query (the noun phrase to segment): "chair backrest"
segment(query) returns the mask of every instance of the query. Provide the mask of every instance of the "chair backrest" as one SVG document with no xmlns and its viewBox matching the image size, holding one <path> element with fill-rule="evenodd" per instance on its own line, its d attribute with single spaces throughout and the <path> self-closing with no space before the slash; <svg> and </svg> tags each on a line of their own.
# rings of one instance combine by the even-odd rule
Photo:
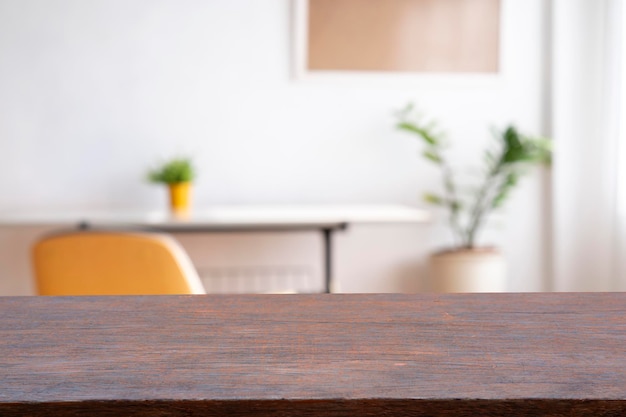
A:
<svg viewBox="0 0 626 417">
<path fill-rule="evenodd" d="M 151 233 L 112 232 L 96 231 L 85 231 L 52 235 L 42 239 L 35 244 L 32 252 L 36 282 L 39 295 L 139 295 L 162 294 L 205 294 L 204 288 L 187 254 L 175 240 L 167 235 Z"/>
</svg>

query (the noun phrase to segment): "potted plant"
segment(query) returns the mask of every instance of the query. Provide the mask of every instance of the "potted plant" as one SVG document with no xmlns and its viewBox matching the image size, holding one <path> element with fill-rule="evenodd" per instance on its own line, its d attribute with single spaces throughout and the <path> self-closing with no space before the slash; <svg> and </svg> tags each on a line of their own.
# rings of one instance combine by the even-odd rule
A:
<svg viewBox="0 0 626 417">
<path fill-rule="evenodd" d="M 167 185 L 169 189 L 170 205 L 172 211 L 176 214 L 184 214 L 189 212 L 191 203 L 191 186 L 192 182 L 195 178 L 195 168 L 189 158 L 174 158 L 165 162 L 158 167 L 149 171 L 148 178 L 152 183 L 162 183 Z"/>
<path fill-rule="evenodd" d="M 441 170 L 442 188 L 441 193 L 427 193 L 423 196 L 426 202 L 446 209 L 448 222 L 455 240 L 453 247 L 433 254 L 430 259 L 430 267 L 433 290 L 445 292 L 498 292 L 506 290 L 506 265 L 503 256 L 497 248 L 477 246 L 477 238 L 490 214 L 501 207 L 526 171 L 533 165 L 551 162 L 550 141 L 543 138 L 534 138 L 521 134 L 514 126 L 510 125 L 500 132 L 495 132 L 493 146 L 485 150 L 480 179 L 475 185 L 460 184 L 445 153 L 447 145 L 435 123 L 426 123 L 414 113 L 411 104 L 398 114 L 397 127 L 418 137 L 425 147 L 422 156 Z"/>
</svg>

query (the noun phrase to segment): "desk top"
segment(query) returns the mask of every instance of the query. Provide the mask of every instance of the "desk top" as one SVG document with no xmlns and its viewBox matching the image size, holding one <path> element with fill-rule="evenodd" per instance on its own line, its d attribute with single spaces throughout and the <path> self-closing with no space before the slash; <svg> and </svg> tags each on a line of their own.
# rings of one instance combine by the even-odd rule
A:
<svg viewBox="0 0 626 417">
<path fill-rule="evenodd" d="M 86 223 L 92 226 L 106 226 L 117 225 L 182 229 L 215 228 L 250 228 L 313 227 L 317 228 L 336 227 L 351 223 L 420 223 L 428 221 L 430 217 L 427 211 L 407 206 L 395 205 L 285 205 L 279 206 L 242 205 L 238 206 L 214 206 L 207 209 L 196 209 L 187 216 L 174 216 L 166 212 L 133 210 L 33 212 L 24 211 L 18 212 L 0 212 L 0 226 L 73 226 L 80 223 Z"/>
<path fill-rule="evenodd" d="M 131 415 L 130 410 L 148 415 L 374 416 L 459 416 L 480 415 L 501 416 L 552 415 L 593 416 L 626 414 L 626 293 L 562 294 L 386 295 L 286 295 L 107 297 L 0 297 L 0 415 L 80 415 Z"/>
</svg>

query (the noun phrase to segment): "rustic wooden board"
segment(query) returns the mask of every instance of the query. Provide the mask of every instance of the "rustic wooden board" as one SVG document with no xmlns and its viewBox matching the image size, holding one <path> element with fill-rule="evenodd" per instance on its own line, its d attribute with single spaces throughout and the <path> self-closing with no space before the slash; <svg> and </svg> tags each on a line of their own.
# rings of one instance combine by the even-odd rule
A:
<svg viewBox="0 0 626 417">
<path fill-rule="evenodd" d="M 59 416 L 115 416 L 120 415 L 155 416 L 375 416 L 505 416 L 528 415 L 573 416 L 626 416 L 626 293 L 595 294 L 358 295 L 276 295 L 112 297 L 0 297 L 0 415 Z"/>
</svg>

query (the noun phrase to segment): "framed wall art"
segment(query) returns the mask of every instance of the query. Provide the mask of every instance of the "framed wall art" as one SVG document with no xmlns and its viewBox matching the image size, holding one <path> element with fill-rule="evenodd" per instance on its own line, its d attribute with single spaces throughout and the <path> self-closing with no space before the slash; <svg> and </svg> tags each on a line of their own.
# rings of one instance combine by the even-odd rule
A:
<svg viewBox="0 0 626 417">
<path fill-rule="evenodd" d="M 501 0 L 294 0 L 294 70 L 297 78 L 319 75 L 365 74 L 374 75 L 408 74 L 413 75 L 479 75 L 492 76 L 500 73 L 501 21 Z"/>
</svg>

